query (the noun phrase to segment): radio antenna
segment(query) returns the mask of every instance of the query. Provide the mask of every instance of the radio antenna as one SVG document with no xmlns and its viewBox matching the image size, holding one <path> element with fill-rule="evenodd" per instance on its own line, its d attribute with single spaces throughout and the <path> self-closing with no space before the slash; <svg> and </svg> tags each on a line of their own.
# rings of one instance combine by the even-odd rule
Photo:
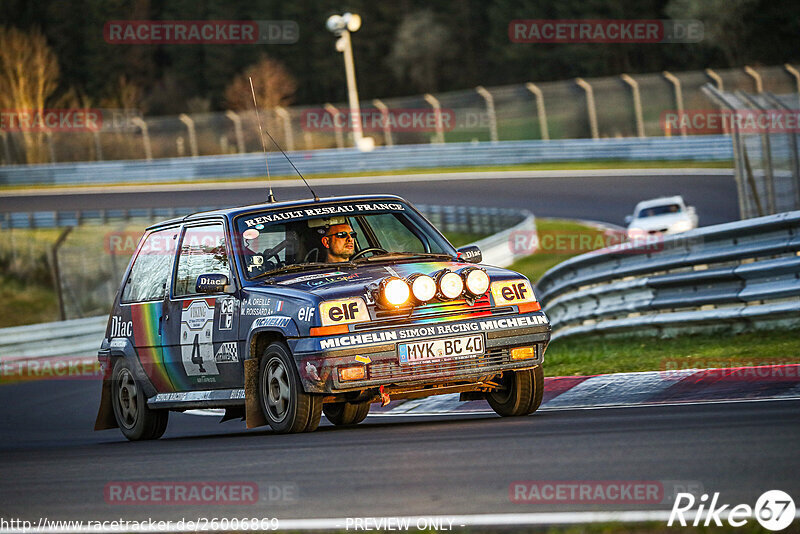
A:
<svg viewBox="0 0 800 534">
<path fill-rule="evenodd" d="M 265 158 L 266 171 L 269 189 L 267 202 L 272 203 L 275 201 L 271 185 L 271 180 L 268 161 L 268 155 L 264 138 L 260 116 L 253 84 L 252 77 L 249 77 L 249 81 L 252 95 L 260 134 L 261 143 Z"/>
<path fill-rule="evenodd" d="M 269 186 L 269 191 L 268 202 L 275 202 L 275 199 L 272 190 L 268 164 L 266 144 L 264 138 L 264 132 L 262 127 L 253 84 L 252 77 L 249 77 L 250 85 L 257 117 L 262 146 L 264 152 Z M 303 176 L 282 148 L 267 130 L 266 134 L 287 160 L 300 177 L 313 196 L 315 201 L 319 201 L 319 198 Z"/>
</svg>

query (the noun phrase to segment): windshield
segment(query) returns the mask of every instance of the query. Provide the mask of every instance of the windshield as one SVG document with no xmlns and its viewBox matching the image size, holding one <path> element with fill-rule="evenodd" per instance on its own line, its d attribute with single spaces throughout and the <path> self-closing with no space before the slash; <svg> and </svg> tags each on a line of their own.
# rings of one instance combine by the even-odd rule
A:
<svg viewBox="0 0 800 534">
<path fill-rule="evenodd" d="M 252 212 L 238 217 L 235 224 L 240 261 L 247 278 L 251 279 L 274 272 L 283 272 L 340 265 L 369 258 L 376 261 L 385 256 L 387 260 L 396 260 L 398 254 L 435 254 L 453 256 L 457 254 L 453 247 L 422 217 L 402 203 L 361 201 L 348 203 L 322 204 L 310 207 Z"/>
<path fill-rule="evenodd" d="M 642 209 L 638 212 L 637 218 L 644 218 L 663 215 L 678 213 L 681 211 L 681 207 L 677 204 L 670 204 L 668 205 L 654 206 Z"/>
</svg>

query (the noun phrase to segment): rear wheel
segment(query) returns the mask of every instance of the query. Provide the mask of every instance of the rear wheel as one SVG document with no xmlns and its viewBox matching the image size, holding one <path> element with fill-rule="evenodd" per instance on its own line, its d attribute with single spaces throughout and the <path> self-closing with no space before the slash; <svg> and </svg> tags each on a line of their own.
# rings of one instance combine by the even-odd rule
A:
<svg viewBox="0 0 800 534">
<path fill-rule="evenodd" d="M 542 403 L 543 393 L 543 371 L 541 366 L 537 366 L 532 369 L 520 371 L 508 371 L 503 374 L 500 381 L 502 387 L 486 394 L 486 399 L 494 411 L 502 416 L 516 416 L 527 415 L 536 411 Z"/>
<path fill-rule="evenodd" d="M 157 439 L 163 435 L 167 427 L 169 411 L 165 410 L 152 410 L 147 405 L 145 395 L 140 383 L 135 380 L 133 372 L 125 359 L 120 358 L 115 362 L 112 373 L 112 402 L 115 419 L 120 429 L 127 439 L 132 441 Z"/>
<path fill-rule="evenodd" d="M 321 415 L 321 397 L 308 394 L 303 390 L 297 370 L 288 348 L 282 343 L 276 342 L 268 346 L 260 360 L 259 383 L 259 399 L 262 411 L 267 421 L 276 433 L 292 433 L 313 431 L 318 427 Z"/>
<path fill-rule="evenodd" d="M 361 422 L 367 417 L 370 408 L 370 404 L 366 402 L 362 403 L 338 402 L 323 405 L 323 411 L 327 419 L 333 424 L 337 426 L 342 426 L 355 425 Z"/>
</svg>

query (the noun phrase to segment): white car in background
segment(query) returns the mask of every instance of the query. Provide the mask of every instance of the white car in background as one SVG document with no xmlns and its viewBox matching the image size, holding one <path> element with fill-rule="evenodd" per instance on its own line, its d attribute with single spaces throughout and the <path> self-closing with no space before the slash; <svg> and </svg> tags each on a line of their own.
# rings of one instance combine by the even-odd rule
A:
<svg viewBox="0 0 800 534">
<path fill-rule="evenodd" d="M 682 233 L 698 227 L 698 218 L 694 206 L 686 206 L 682 196 L 671 196 L 642 201 L 637 204 L 632 215 L 626 216 L 627 232 L 629 238 L 639 237 L 654 234 L 668 235 Z"/>
</svg>

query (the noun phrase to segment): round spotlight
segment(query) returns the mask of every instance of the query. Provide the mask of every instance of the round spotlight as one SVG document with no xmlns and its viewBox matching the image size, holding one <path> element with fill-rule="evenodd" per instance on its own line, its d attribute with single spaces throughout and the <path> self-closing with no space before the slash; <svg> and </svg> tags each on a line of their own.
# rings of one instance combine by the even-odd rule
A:
<svg viewBox="0 0 800 534">
<path fill-rule="evenodd" d="M 421 303 L 425 303 L 431 300 L 435 297 L 437 290 L 436 282 L 430 276 L 422 274 L 415 274 L 408 278 L 412 293 L 415 299 Z"/>
<path fill-rule="evenodd" d="M 438 279 L 439 291 L 441 296 L 447 299 L 456 299 L 462 295 L 464 288 L 464 283 L 462 278 L 456 272 L 448 271 L 440 275 Z"/>
<path fill-rule="evenodd" d="M 488 290 L 490 282 L 489 277 L 483 269 L 473 268 L 465 270 L 462 274 L 464 277 L 467 291 L 476 297 L 480 297 Z"/>
<path fill-rule="evenodd" d="M 409 300 L 411 293 L 408 283 L 401 279 L 396 277 L 390 277 L 385 279 L 381 282 L 379 290 L 381 298 L 384 304 L 396 307 L 400 306 Z"/>
</svg>

